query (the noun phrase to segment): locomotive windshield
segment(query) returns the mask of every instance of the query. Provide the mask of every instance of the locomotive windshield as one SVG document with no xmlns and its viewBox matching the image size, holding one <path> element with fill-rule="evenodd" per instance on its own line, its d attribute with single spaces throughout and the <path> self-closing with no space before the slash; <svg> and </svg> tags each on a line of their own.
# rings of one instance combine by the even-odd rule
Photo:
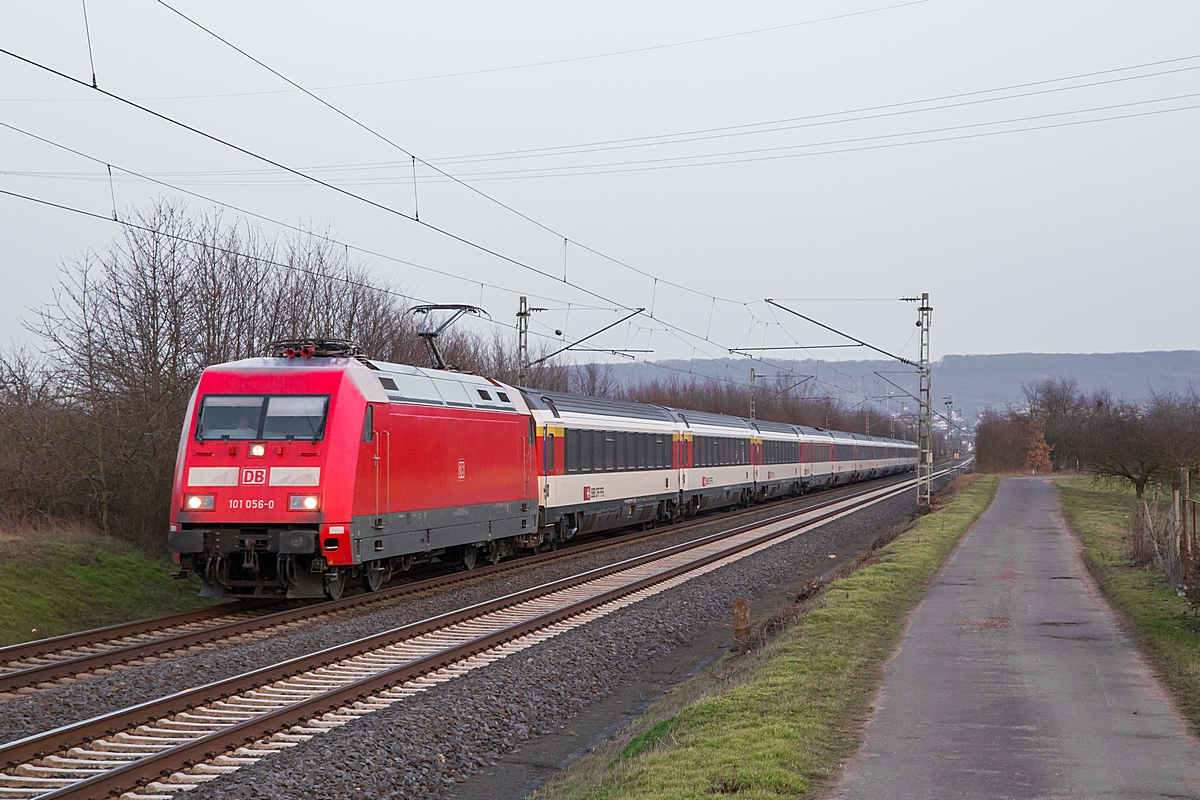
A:
<svg viewBox="0 0 1200 800">
<path fill-rule="evenodd" d="M 207 395 L 202 400 L 197 430 L 197 439 L 272 440 L 305 439 L 315 441 L 323 438 L 329 396 L 283 395 Z"/>
</svg>

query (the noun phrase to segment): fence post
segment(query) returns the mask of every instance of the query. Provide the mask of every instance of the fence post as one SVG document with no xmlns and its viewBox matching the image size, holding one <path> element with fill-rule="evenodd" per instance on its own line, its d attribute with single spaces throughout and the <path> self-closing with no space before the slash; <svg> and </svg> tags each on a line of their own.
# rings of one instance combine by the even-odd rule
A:
<svg viewBox="0 0 1200 800">
<path fill-rule="evenodd" d="M 1187 586 L 1188 594 L 1192 593 L 1193 574 L 1194 572 L 1192 538 L 1193 532 L 1188 523 L 1189 513 L 1192 509 L 1190 498 L 1190 475 L 1188 467 L 1182 467 L 1181 472 L 1181 512 L 1180 527 L 1181 559 L 1183 563 L 1184 575 L 1184 582 Z"/>
<path fill-rule="evenodd" d="M 734 642 L 736 651 L 740 653 L 749 649 L 750 641 L 750 609 L 748 601 L 743 598 L 736 598 L 733 603 L 734 621 Z"/>
</svg>

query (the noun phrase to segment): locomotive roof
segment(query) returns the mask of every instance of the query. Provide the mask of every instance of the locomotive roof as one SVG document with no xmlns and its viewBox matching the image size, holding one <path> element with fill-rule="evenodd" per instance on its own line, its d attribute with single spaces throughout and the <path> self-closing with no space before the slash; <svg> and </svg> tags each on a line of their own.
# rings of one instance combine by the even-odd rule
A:
<svg viewBox="0 0 1200 800">
<path fill-rule="evenodd" d="M 362 363 L 374 371 L 390 400 L 415 403 L 490 410 L 517 411 L 517 406 L 508 395 L 512 390 L 503 385 L 474 374 L 422 368 L 415 366 L 363 359 Z"/>
</svg>

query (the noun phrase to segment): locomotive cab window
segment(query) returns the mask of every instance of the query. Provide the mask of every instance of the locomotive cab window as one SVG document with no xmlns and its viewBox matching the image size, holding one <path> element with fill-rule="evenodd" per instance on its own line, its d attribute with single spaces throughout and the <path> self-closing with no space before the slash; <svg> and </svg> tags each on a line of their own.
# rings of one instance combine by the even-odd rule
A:
<svg viewBox="0 0 1200 800">
<path fill-rule="evenodd" d="M 477 391 L 481 399 L 487 402 L 492 402 L 492 398 L 486 390 L 482 389 L 478 389 Z"/>
<path fill-rule="evenodd" d="M 278 440 L 305 439 L 316 441 L 323 438 L 329 398 L 325 396 L 299 395 L 207 395 L 202 399 L 196 434 L 198 440 L 222 439 L 237 440 Z"/>
</svg>

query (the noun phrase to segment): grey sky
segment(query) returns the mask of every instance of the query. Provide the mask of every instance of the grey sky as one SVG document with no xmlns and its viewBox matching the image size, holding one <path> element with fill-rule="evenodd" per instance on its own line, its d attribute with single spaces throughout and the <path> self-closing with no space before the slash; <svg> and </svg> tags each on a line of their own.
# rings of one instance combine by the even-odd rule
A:
<svg viewBox="0 0 1200 800">
<path fill-rule="evenodd" d="M 1146 114 L 1200 105 L 1200 5 L 1193 2 L 926 2 L 754 34 L 572 62 L 425 80 L 404 80 L 659 46 L 896 6 L 903 0 L 772 3 L 336 3 L 179 2 L 177 7 L 310 89 L 382 81 L 401 82 L 321 90 L 322 96 L 427 160 L 670 134 L 848 111 L 1197 56 L 1158 66 L 870 113 L 878 118 L 833 124 L 830 117 L 787 123 L 788 130 L 537 158 L 448 161 L 443 167 L 556 231 L 652 274 L 722 299 L 679 291 L 570 246 L 567 278 L 623 306 L 654 306 L 656 318 L 614 328 L 598 344 L 653 349 L 655 358 L 716 357 L 732 346 L 815 345 L 840 340 L 763 305 L 763 298 L 890 298 L 929 290 L 934 303 L 933 356 L 949 353 L 1091 352 L 1197 348 L 1200 109 Z M 330 226 L 338 240 L 462 276 L 460 281 L 369 257 L 370 269 L 424 300 L 481 303 L 498 320 L 510 324 L 520 291 L 555 309 L 538 316 L 535 333 L 565 327 L 571 339 L 618 319 L 611 303 L 463 246 L 397 217 L 313 186 L 0 55 L 0 120 L 103 159 L 287 222 Z M 87 5 L 99 85 L 276 160 L 301 168 L 393 162 L 393 166 L 322 171 L 321 177 L 411 214 L 413 174 L 401 155 L 149 0 L 93 0 Z M 17 319 L 50 295 L 57 262 L 108 245 L 117 226 L 0 196 L 6 292 L 0 297 L 0 337 L 26 338 Z M 551 274 L 563 274 L 563 241 L 457 185 L 422 180 L 420 217 Z M 0 188 L 108 214 L 112 206 L 105 168 L 0 128 Z M 0 46 L 90 81 L 90 68 L 79 0 L 4 5 Z M 793 306 L 892 351 L 914 352 L 913 307 L 896 302 L 805 302 Z M 169 191 L 118 174 L 114 192 L 121 212 Z M 869 357 L 859 349 L 813 351 L 827 359 Z M 1002 135 L 977 135 L 1048 124 L 1060 127 Z M 1142 116 L 1090 124 L 1065 124 L 1134 113 Z M 887 146 L 921 139 L 964 137 L 938 143 Z M 512 173 L 545 167 L 576 174 Z M 997 95 L 1040 94 L 996 102 Z"/>
</svg>

